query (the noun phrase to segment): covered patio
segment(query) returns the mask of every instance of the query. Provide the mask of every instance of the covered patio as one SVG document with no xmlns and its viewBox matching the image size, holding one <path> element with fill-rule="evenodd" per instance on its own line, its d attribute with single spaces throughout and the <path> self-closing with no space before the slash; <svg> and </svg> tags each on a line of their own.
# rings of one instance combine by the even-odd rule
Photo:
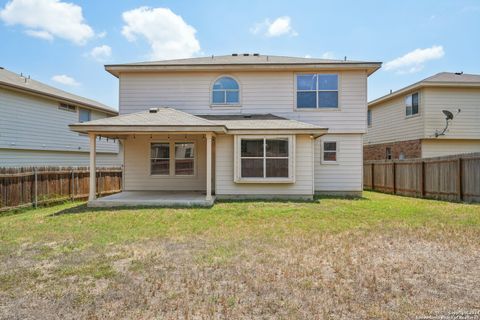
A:
<svg viewBox="0 0 480 320">
<path fill-rule="evenodd" d="M 123 191 L 117 194 L 97 199 L 95 179 L 90 179 L 88 206 L 93 207 L 138 206 L 211 206 L 214 202 L 212 183 L 213 179 L 212 165 L 213 153 L 212 143 L 216 134 L 225 133 L 225 127 L 181 111 L 169 108 L 151 108 L 148 112 L 124 115 L 71 125 L 71 130 L 88 134 L 90 141 L 90 177 L 94 177 L 96 173 L 96 143 L 98 138 L 118 139 L 123 145 L 123 150 L 128 145 L 129 158 L 125 159 L 124 152 L 124 176 Z M 194 168 L 189 176 L 184 174 L 185 168 L 171 168 L 168 158 L 167 173 L 162 171 L 165 165 L 160 158 L 157 163 L 145 165 L 145 161 L 149 161 L 147 157 L 152 158 L 150 149 L 146 150 L 138 150 L 139 146 L 154 145 L 166 145 L 167 153 L 173 154 L 177 152 L 177 144 L 184 146 L 186 141 L 202 142 L 195 145 Z M 148 168 L 148 173 L 143 172 L 144 185 L 138 183 L 138 179 L 125 185 L 125 176 L 135 180 L 139 175 L 139 165 L 145 172 Z M 173 165 L 182 165 L 180 160 Z M 201 160 L 197 155 L 201 153 Z"/>
</svg>

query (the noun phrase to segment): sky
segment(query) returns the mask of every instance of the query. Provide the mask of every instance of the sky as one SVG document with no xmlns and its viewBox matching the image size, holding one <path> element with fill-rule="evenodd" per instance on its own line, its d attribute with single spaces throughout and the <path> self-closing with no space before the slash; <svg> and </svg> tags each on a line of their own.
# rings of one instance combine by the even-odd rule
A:
<svg viewBox="0 0 480 320">
<path fill-rule="evenodd" d="M 104 71 L 104 64 L 110 64 L 238 53 L 253 53 L 305 57 L 342 59 L 383 62 L 383 67 L 369 78 L 367 99 L 371 100 L 437 73 L 445 71 L 480 74 L 480 0 L 421 0 L 391 1 L 383 0 L 341 1 L 284 1 L 280 0 L 244 1 L 180 1 L 94 0 L 90 1 L 66 0 L 0 0 L 0 66 L 73 93 L 97 100 L 114 108 L 118 107 L 118 79 Z"/>
</svg>

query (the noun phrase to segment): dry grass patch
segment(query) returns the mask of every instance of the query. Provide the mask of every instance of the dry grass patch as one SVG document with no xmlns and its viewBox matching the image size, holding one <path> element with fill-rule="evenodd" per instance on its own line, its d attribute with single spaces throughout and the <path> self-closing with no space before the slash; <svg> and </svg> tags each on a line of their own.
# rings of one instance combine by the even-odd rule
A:
<svg viewBox="0 0 480 320">
<path fill-rule="evenodd" d="M 317 203 L 222 203 L 211 209 L 162 210 L 148 209 L 126 210 L 115 212 L 74 209 L 75 214 L 51 216 L 52 210 L 57 213 L 70 205 L 0 217 L 0 249 L 0 318 L 89 319 L 119 318 L 142 319 L 253 319 L 400 319 L 479 308 L 480 294 L 480 206 L 453 204 L 367 193 L 365 200 L 324 199 Z M 27 231 L 19 229 L 28 224 Z"/>
</svg>

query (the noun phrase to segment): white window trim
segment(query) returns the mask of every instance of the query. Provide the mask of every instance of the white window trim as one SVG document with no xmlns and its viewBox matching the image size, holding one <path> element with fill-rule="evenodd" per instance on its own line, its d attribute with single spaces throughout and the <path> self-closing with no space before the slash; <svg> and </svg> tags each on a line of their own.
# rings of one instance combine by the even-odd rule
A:
<svg viewBox="0 0 480 320">
<path fill-rule="evenodd" d="M 293 110 L 299 112 L 323 112 L 342 111 L 341 83 L 342 85 L 342 74 L 333 72 L 299 72 L 293 73 L 294 81 L 293 91 L 294 101 Z M 318 98 L 317 101 L 317 108 L 297 108 L 297 75 L 308 75 L 310 74 L 323 75 L 337 75 L 337 81 L 338 103 L 337 107 L 327 107 L 329 108 L 324 107 L 320 108 L 318 106 Z M 316 92 L 321 91 L 334 91 L 332 90 L 315 90 Z M 318 86 L 318 80 L 317 83 Z"/>
<path fill-rule="evenodd" d="M 168 140 L 155 140 L 149 141 L 148 158 L 149 176 L 155 178 L 190 178 L 197 177 L 198 150 L 197 149 L 197 141 L 190 139 L 184 140 L 186 139 L 172 139 Z M 175 143 L 194 143 L 194 168 L 193 166 L 194 171 L 193 175 L 175 175 Z M 152 144 L 159 144 L 162 143 L 169 143 L 169 174 L 152 174 L 151 167 L 151 150 Z"/>
<path fill-rule="evenodd" d="M 417 91 L 409 94 L 404 97 L 404 114 L 406 119 L 417 117 L 421 115 L 421 95 L 419 91 Z M 413 94 L 417 94 L 418 96 L 418 112 L 414 114 L 407 115 L 406 112 L 407 108 L 406 101 L 409 96 L 413 96 Z M 413 106 L 412 107 L 413 109 Z"/>
<path fill-rule="evenodd" d="M 295 139 L 296 141 L 295 135 L 235 135 L 234 140 L 234 182 L 237 183 L 295 183 Z M 276 178 L 274 177 L 266 178 L 268 177 L 260 178 L 256 177 L 252 178 L 246 178 L 241 176 L 241 140 L 244 139 L 288 139 L 289 152 L 288 159 L 289 164 L 288 169 L 289 177 L 280 177 Z"/>
<path fill-rule="evenodd" d="M 339 149 L 340 151 L 339 145 L 339 141 L 334 139 L 324 139 L 326 140 L 321 140 L 321 144 L 320 148 L 321 152 L 320 156 L 321 162 L 322 164 L 326 164 L 335 165 L 339 164 Z M 324 160 L 324 151 L 325 153 L 324 147 L 324 143 L 335 142 L 336 144 L 336 151 L 335 149 L 336 155 L 336 160 L 334 161 Z M 329 152 L 333 152 L 331 151 L 326 151 Z"/>
<path fill-rule="evenodd" d="M 209 99 L 211 108 L 228 110 L 229 109 L 240 108 L 242 105 L 242 85 L 238 78 L 232 75 L 228 74 L 223 74 L 218 76 L 211 82 L 210 87 L 210 97 Z M 213 101 L 213 87 L 216 81 L 224 77 L 229 77 L 235 80 L 237 83 L 239 87 L 238 91 L 239 93 L 239 99 L 238 103 L 227 103 L 223 104 L 215 103 Z"/>
</svg>

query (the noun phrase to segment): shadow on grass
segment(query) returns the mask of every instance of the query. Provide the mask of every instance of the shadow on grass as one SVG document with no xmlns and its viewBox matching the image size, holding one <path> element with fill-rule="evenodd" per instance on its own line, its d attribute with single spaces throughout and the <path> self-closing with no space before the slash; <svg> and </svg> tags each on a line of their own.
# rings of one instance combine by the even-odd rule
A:
<svg viewBox="0 0 480 320">
<path fill-rule="evenodd" d="M 279 198 L 269 199 L 227 199 L 217 200 L 214 205 L 210 207 L 194 206 L 189 206 L 185 207 L 179 206 L 134 206 L 110 207 L 88 207 L 86 203 L 82 203 L 72 207 L 55 212 L 49 215 L 49 217 L 53 217 L 68 214 L 77 214 L 97 212 L 128 211 L 150 209 L 152 210 L 173 209 L 183 210 L 188 209 L 197 209 L 210 210 L 217 204 L 234 204 L 262 202 L 263 203 L 287 203 L 310 204 L 320 203 L 321 200 L 335 199 L 336 200 L 365 201 L 371 201 L 370 199 L 362 196 L 315 195 L 312 200 L 306 199 L 283 199 Z"/>
</svg>

